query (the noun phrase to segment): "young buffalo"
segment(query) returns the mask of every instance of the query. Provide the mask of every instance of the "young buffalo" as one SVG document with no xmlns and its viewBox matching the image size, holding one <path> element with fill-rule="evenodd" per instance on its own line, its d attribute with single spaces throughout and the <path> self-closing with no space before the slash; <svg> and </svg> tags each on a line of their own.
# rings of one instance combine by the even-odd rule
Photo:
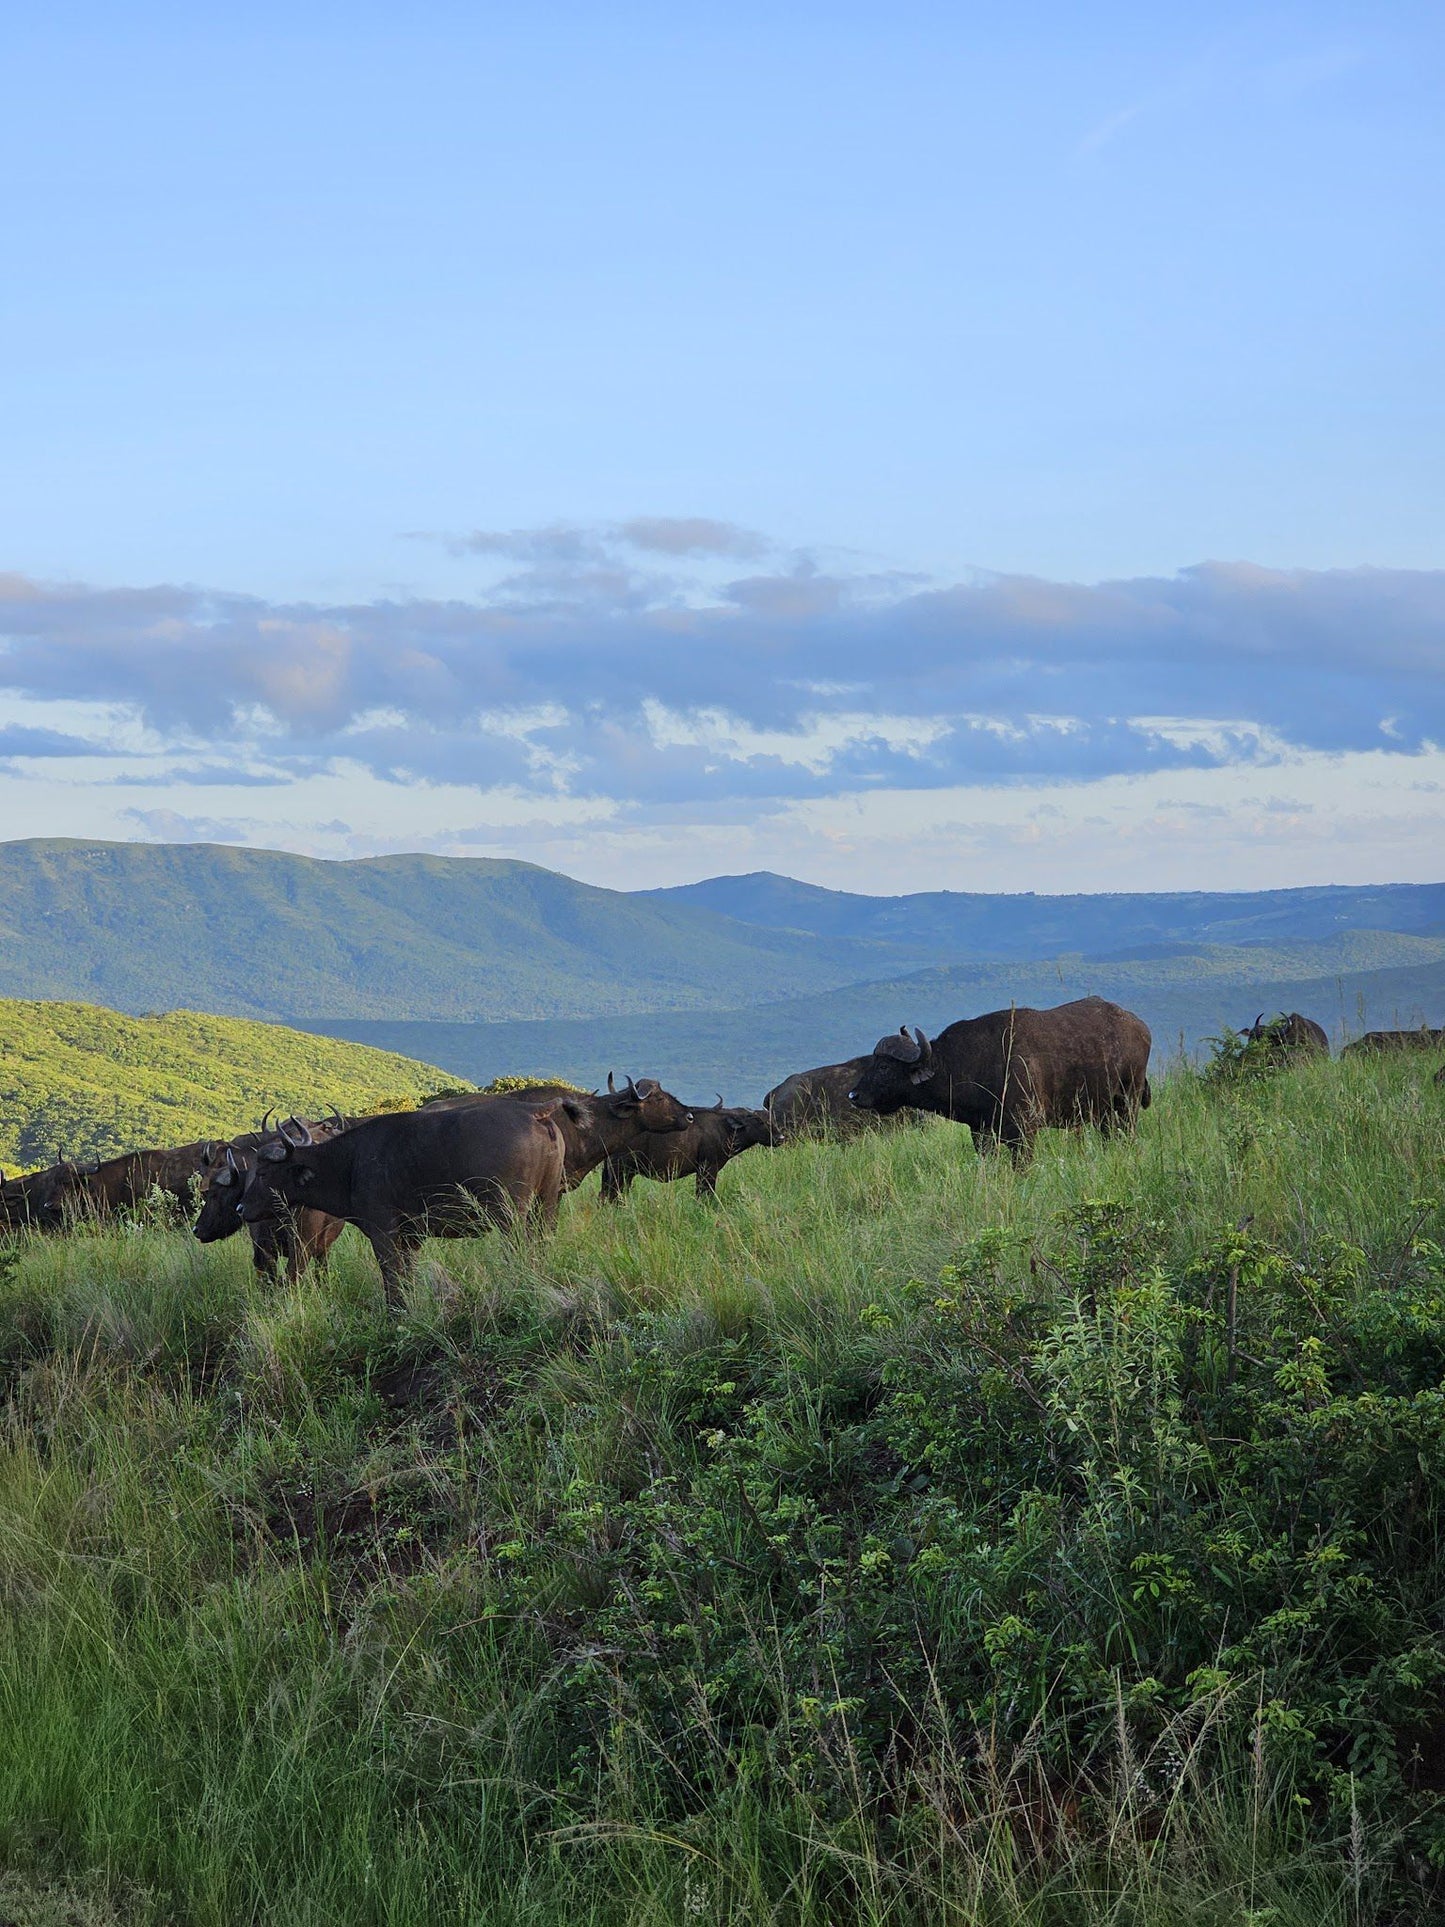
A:
<svg viewBox="0 0 1445 1927">
<path fill-rule="evenodd" d="M 670 1182 L 696 1173 L 696 1192 L 699 1199 L 715 1197 L 718 1173 L 732 1159 L 753 1146 L 770 1145 L 776 1141 L 772 1119 L 767 1111 L 724 1107 L 720 1098 L 717 1106 L 694 1114 L 690 1126 L 670 1134 L 657 1135 L 602 1165 L 601 1198 L 612 1202 L 623 1196 L 637 1175 Z"/>
</svg>

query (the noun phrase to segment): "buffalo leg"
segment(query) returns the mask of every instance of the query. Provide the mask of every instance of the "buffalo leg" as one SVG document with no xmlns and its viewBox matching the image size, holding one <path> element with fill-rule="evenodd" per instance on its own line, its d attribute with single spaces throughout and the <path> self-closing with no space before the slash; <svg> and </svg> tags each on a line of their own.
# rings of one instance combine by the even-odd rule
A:
<svg viewBox="0 0 1445 1927">
<path fill-rule="evenodd" d="M 696 1176 L 696 1194 L 699 1199 L 716 1200 L 716 1190 L 717 1178 L 721 1167 L 699 1166 Z"/>
<path fill-rule="evenodd" d="M 604 1201 L 617 1202 L 626 1196 L 632 1182 L 633 1172 L 608 1160 L 603 1164 L 601 1180 L 601 1196 Z"/>
<path fill-rule="evenodd" d="M 528 1204 L 526 1215 L 526 1227 L 529 1231 L 535 1227 L 545 1231 L 554 1230 L 557 1223 L 560 1188 L 560 1183 L 535 1191 Z"/>
<path fill-rule="evenodd" d="M 381 1273 L 385 1299 L 388 1307 L 394 1309 L 400 1305 L 402 1285 L 423 1240 L 422 1236 L 400 1233 L 375 1232 L 367 1234 Z"/>
<path fill-rule="evenodd" d="M 279 1274 L 279 1253 L 273 1225 L 259 1223 L 247 1227 L 251 1235 L 253 1268 L 258 1276 L 269 1282 L 275 1282 Z"/>
</svg>

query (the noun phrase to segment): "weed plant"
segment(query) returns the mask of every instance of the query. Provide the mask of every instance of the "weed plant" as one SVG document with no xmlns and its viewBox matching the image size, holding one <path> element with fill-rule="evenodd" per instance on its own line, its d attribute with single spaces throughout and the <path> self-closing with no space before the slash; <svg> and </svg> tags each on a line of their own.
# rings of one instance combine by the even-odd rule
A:
<svg viewBox="0 0 1445 1927">
<path fill-rule="evenodd" d="M 713 1208 L 684 1186 L 639 1185 L 621 1207 L 576 1193 L 549 1241 L 499 1236 L 426 1248 L 400 1319 L 387 1317 L 368 1250 L 348 1232 L 324 1276 L 258 1283 L 239 1240 L 210 1248 L 146 1222 L 15 1240 L 0 1255 L 0 1901 L 16 1921 L 643 1923 L 1007 1923 L 1311 1927 L 1442 1918 L 1445 1643 L 1445 1098 L 1418 1064 L 1349 1061 L 1219 1088 L 1185 1072 L 1164 1080 L 1133 1141 L 1045 1133 L 1028 1167 L 978 1156 L 947 1123 L 752 1154 L 726 1169 Z"/>
</svg>

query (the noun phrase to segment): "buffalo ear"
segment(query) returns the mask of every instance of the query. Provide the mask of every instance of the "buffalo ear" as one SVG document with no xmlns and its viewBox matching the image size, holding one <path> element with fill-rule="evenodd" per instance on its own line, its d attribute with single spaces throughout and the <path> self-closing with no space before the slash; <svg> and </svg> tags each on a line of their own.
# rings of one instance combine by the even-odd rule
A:
<svg viewBox="0 0 1445 1927">
<path fill-rule="evenodd" d="M 290 1145 L 283 1140 L 276 1140 L 257 1146 L 257 1156 L 271 1162 L 285 1161 L 290 1154 Z"/>
</svg>

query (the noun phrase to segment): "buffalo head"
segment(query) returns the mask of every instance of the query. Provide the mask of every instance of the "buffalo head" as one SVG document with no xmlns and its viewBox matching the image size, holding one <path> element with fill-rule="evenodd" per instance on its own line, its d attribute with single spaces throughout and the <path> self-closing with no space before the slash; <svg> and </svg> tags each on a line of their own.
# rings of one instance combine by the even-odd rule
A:
<svg viewBox="0 0 1445 1927">
<path fill-rule="evenodd" d="M 193 1234 L 200 1242 L 207 1243 L 223 1239 L 239 1230 L 241 1202 L 249 1167 L 240 1160 L 230 1143 L 217 1147 L 216 1154 L 209 1157 L 202 1175 L 201 1207 L 193 1227 Z"/>
<path fill-rule="evenodd" d="M 847 1098 L 857 1108 L 888 1115 L 913 1102 L 913 1088 L 934 1076 L 932 1045 L 922 1031 L 901 1026 L 899 1033 L 880 1039 Z"/>
<path fill-rule="evenodd" d="M 608 1072 L 606 1106 L 611 1115 L 618 1117 L 633 1117 L 643 1130 L 658 1133 L 671 1133 L 685 1128 L 694 1122 L 693 1113 L 652 1078 L 637 1080 L 629 1077 L 623 1090 L 617 1088 L 613 1073 Z"/>
<path fill-rule="evenodd" d="M 739 1108 L 726 1109 L 721 1112 L 726 1144 L 729 1156 L 736 1156 L 747 1149 L 757 1146 L 771 1146 L 778 1142 L 780 1135 L 769 1111 L 761 1109 Z"/>
</svg>

